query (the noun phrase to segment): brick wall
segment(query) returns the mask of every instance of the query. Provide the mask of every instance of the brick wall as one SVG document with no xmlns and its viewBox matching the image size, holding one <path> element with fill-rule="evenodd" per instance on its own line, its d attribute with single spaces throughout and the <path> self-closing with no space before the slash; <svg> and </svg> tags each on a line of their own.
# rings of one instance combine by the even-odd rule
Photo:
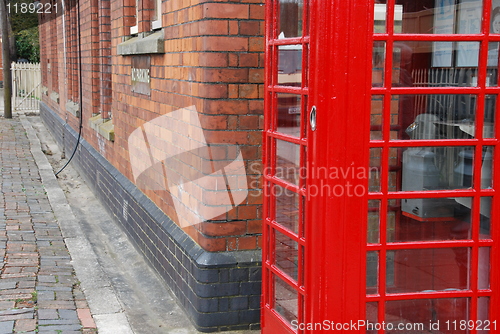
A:
<svg viewBox="0 0 500 334">
<path fill-rule="evenodd" d="M 261 0 L 243 2 L 221 1 L 196 1 L 188 3 L 169 1 L 163 3 L 163 15 L 165 54 L 141 55 L 151 60 L 151 95 L 139 94 L 131 90 L 131 74 L 134 55 L 122 56 L 116 54 L 117 46 L 129 32 L 129 26 L 136 23 L 131 18 L 134 12 L 133 3 L 119 0 L 92 0 L 80 3 L 81 27 L 84 119 L 100 113 L 103 119 L 113 118 L 115 142 L 105 140 L 84 121 L 83 135 L 96 149 L 133 182 L 137 181 L 132 172 L 128 140 L 133 131 L 156 118 L 178 109 L 194 106 L 200 118 L 192 126 L 200 125 L 212 157 L 234 145 L 240 149 L 249 175 L 247 184 L 255 185 L 257 167 L 250 168 L 250 164 L 258 164 L 261 156 L 261 132 L 263 117 L 263 57 L 264 7 Z M 168 189 L 155 189 L 147 185 L 141 188 L 159 207 L 176 221 L 197 242 L 205 249 L 213 251 L 260 249 L 261 198 L 259 189 L 250 190 L 247 199 L 241 204 L 228 207 L 228 212 L 214 217 L 199 212 L 213 209 L 218 203 L 206 204 L 202 193 L 206 188 L 194 181 L 191 205 L 194 211 L 176 209 Z M 78 51 L 75 30 L 76 17 L 75 2 L 70 2 L 67 7 L 66 24 L 66 45 L 62 44 L 62 17 L 53 15 L 43 18 L 41 30 L 43 83 L 48 89 L 46 102 L 74 127 L 78 126 L 79 119 L 65 112 L 67 100 L 78 103 L 78 88 L 76 56 Z M 151 11 L 145 11 L 139 18 L 139 32 L 151 28 L 146 23 Z M 148 172 L 146 184 L 165 177 L 160 170 Z M 59 93 L 59 102 L 49 97 L 51 92 Z M 64 46 L 68 56 L 64 65 L 62 57 Z M 236 157 L 226 154 L 226 164 Z M 200 171 L 202 175 L 210 175 L 210 169 Z M 208 160 L 201 156 L 199 160 Z"/>
</svg>

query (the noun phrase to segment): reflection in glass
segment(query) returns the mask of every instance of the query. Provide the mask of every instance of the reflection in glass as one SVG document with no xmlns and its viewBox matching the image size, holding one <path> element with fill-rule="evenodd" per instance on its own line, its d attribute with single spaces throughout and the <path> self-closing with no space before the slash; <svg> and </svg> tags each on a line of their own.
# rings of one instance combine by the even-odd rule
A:
<svg viewBox="0 0 500 334">
<path fill-rule="evenodd" d="M 494 131 L 495 119 L 496 110 L 497 96 L 495 95 L 486 95 L 485 98 L 484 122 L 483 131 L 483 138 L 495 138 L 495 129 Z"/>
<path fill-rule="evenodd" d="M 467 329 L 453 328 L 447 329 L 445 324 L 455 322 L 459 324 L 461 320 L 466 322 L 469 318 L 468 310 L 470 309 L 470 300 L 467 298 L 443 298 L 441 299 L 418 299 L 395 301 L 390 301 L 386 302 L 385 322 L 388 324 L 393 324 L 394 328 L 403 323 L 413 324 L 417 324 L 421 323 L 425 326 L 423 331 L 415 331 L 419 333 L 428 333 L 463 334 L 468 333 Z M 437 323 L 438 321 L 441 325 L 440 330 L 430 328 L 431 323 Z"/>
<path fill-rule="evenodd" d="M 303 0 L 279 0 L 279 5 L 280 21 L 279 30 L 280 38 L 289 38 L 298 37 L 302 36 L 303 32 Z"/>
<path fill-rule="evenodd" d="M 275 264 L 279 269 L 292 278 L 296 281 L 298 280 L 298 243 L 276 230 L 275 231 Z"/>
<path fill-rule="evenodd" d="M 380 192 L 381 190 L 380 185 L 381 187 L 380 176 L 381 170 L 382 148 L 370 148 L 370 163 L 369 186 L 369 192 Z"/>
<path fill-rule="evenodd" d="M 367 242 L 372 244 L 379 243 L 380 239 L 380 207 L 381 203 L 380 200 L 370 200 L 368 203 L 368 229 Z"/>
<path fill-rule="evenodd" d="M 425 249 L 394 250 L 394 280 L 393 284 L 387 284 L 387 293 L 408 293 L 429 291 L 460 290 L 468 289 L 469 287 L 471 248 L 447 248 Z"/>
<path fill-rule="evenodd" d="M 276 222 L 293 232 L 297 234 L 298 233 L 299 219 L 299 195 L 292 191 L 277 185 L 272 186 L 272 194 L 276 198 L 275 209 Z"/>
<path fill-rule="evenodd" d="M 392 207 L 391 210 L 388 210 L 387 215 L 387 221 L 386 225 L 387 233 L 387 237 L 386 235 L 387 242 L 394 242 L 396 238 L 396 217 L 398 216 L 398 212 Z"/>
<path fill-rule="evenodd" d="M 277 95 L 278 107 L 277 126 L 279 132 L 300 138 L 301 105 L 301 96 L 292 94 L 286 94 L 282 93 Z"/>
<path fill-rule="evenodd" d="M 378 318 L 378 303 L 376 302 L 368 302 L 370 303 L 366 303 L 366 319 L 367 323 L 371 323 L 374 324 L 379 323 Z M 370 329 L 366 328 L 366 334 L 374 334 L 378 333 L 377 329 Z"/>
<path fill-rule="evenodd" d="M 387 251 L 386 254 L 386 285 L 389 286 L 394 286 L 395 282 L 395 252 L 393 251 Z"/>
<path fill-rule="evenodd" d="M 382 140 L 383 138 L 382 134 L 383 118 L 383 96 L 377 95 L 373 95 L 371 103 L 371 117 L 370 140 Z"/>
<path fill-rule="evenodd" d="M 408 41 L 399 41 L 394 43 L 393 58 L 393 85 L 400 87 L 473 87 L 477 86 L 477 72 L 480 42 L 458 42 L 454 44 L 450 42 Z M 444 50 L 457 57 L 455 58 L 443 58 Z"/>
<path fill-rule="evenodd" d="M 493 184 L 491 183 L 493 182 L 492 177 L 493 172 L 492 168 L 493 168 L 492 164 L 493 160 L 493 152 L 494 148 L 489 146 L 485 146 L 487 147 L 483 147 L 482 161 L 481 174 L 481 188 L 484 189 L 492 188 Z"/>
<path fill-rule="evenodd" d="M 397 216 L 397 220 L 394 225 L 388 227 L 388 236 L 392 234 L 393 238 L 388 240 L 391 242 L 437 241 L 450 240 L 461 240 L 470 239 L 472 234 L 471 227 L 471 207 L 470 209 L 471 198 L 436 198 L 414 199 L 405 199 L 401 200 L 401 215 Z M 388 221 L 395 221 L 394 212 L 388 212 Z"/>
<path fill-rule="evenodd" d="M 305 196 L 301 196 L 302 204 L 302 210 L 301 229 L 301 233 L 298 237 L 307 238 L 307 224 L 305 223 L 307 215 L 307 203 L 306 198 Z M 304 254 L 303 252 L 303 256 L 304 258 Z"/>
<path fill-rule="evenodd" d="M 473 187 L 474 157 L 474 151 L 473 147 L 413 147 L 404 149 L 402 156 L 402 182 L 401 191 L 408 191 L 445 190 L 452 189 L 467 189 Z"/>
<path fill-rule="evenodd" d="M 279 315 L 284 319 L 290 323 L 295 320 L 297 320 L 298 312 L 298 295 L 297 291 L 282 280 L 273 274 L 274 278 L 275 302 L 274 308 Z"/>
<path fill-rule="evenodd" d="M 283 45 L 278 47 L 279 51 L 278 60 L 278 85 L 301 87 L 302 81 L 302 45 Z"/>
<path fill-rule="evenodd" d="M 419 1 L 397 0 L 396 3 L 395 24 L 398 25 L 398 17 L 402 22 L 402 32 L 413 34 L 479 34 L 481 31 L 482 5 L 482 0 L 461 0 L 457 2 L 453 0 L 427 1 Z M 400 15 L 398 11 L 402 12 Z"/>
<path fill-rule="evenodd" d="M 500 32 L 500 6 L 494 7 L 491 15 L 491 27 L 490 27 L 492 35 L 493 34 L 499 34 Z"/>
<path fill-rule="evenodd" d="M 385 0 L 381 0 L 383 1 L 376 1 L 379 2 L 375 4 L 374 9 L 374 33 L 380 33 L 378 34 L 384 33 L 386 32 L 387 10 L 387 5 Z"/>
<path fill-rule="evenodd" d="M 486 86 L 493 87 L 498 85 L 498 73 L 499 53 L 500 43 L 496 42 L 490 42 L 488 46 L 488 60 L 487 65 L 488 67 L 487 71 Z"/>
<path fill-rule="evenodd" d="M 482 197 L 480 201 L 480 228 L 479 235 L 480 239 L 490 239 L 491 237 L 491 222 L 490 222 L 492 203 L 492 197 Z"/>
<path fill-rule="evenodd" d="M 479 257 L 478 280 L 478 289 L 490 289 L 490 259 L 491 247 L 479 247 Z"/>
<path fill-rule="evenodd" d="M 300 176 L 300 145 L 281 140 L 276 140 L 277 149 L 276 158 L 276 176 L 288 182 L 293 184 L 298 185 L 299 180 Z"/>
<path fill-rule="evenodd" d="M 401 181 L 398 177 L 400 169 L 401 161 L 401 150 L 394 148 L 389 148 L 389 173 L 388 177 L 389 187 L 388 186 L 389 191 L 400 191 L 400 184 L 397 183 Z"/>
<path fill-rule="evenodd" d="M 378 280 L 379 260 L 379 256 L 378 252 L 367 252 L 367 273 L 366 282 L 367 294 L 376 294 L 378 291 Z"/>
<path fill-rule="evenodd" d="M 391 120 L 391 127 L 397 126 L 402 129 L 394 139 L 405 140 L 409 139 L 414 140 L 464 139 L 471 139 L 475 137 L 475 128 L 476 124 L 475 120 L 477 95 L 459 94 L 454 95 L 446 94 L 442 95 L 394 95 L 391 105 L 391 114 L 400 115 L 396 118 Z"/>
<path fill-rule="evenodd" d="M 489 310 L 490 298 L 488 297 L 479 297 L 478 300 L 478 310 L 477 319 L 480 321 L 484 324 L 486 324 L 488 319 L 489 321 Z M 478 328 L 478 333 L 490 333 L 491 327 L 487 329 L 486 330 L 486 325 L 485 325 L 481 328 Z"/>
<path fill-rule="evenodd" d="M 384 86 L 385 62 L 386 50 L 386 46 L 385 42 L 379 41 L 375 41 L 373 45 L 372 64 L 372 87 L 380 87 Z"/>
</svg>

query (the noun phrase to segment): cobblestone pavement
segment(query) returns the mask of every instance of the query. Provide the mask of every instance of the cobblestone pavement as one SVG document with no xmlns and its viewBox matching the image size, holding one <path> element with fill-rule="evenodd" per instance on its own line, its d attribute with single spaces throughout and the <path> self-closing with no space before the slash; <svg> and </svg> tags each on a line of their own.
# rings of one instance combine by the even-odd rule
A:
<svg viewBox="0 0 500 334">
<path fill-rule="evenodd" d="M 0 117 L 0 334 L 9 333 L 41 333 L 48 334 L 97 333 L 86 299 L 81 290 L 72 265 L 71 259 L 42 183 L 37 166 L 30 151 L 30 145 L 24 129 L 17 117 L 11 120 Z"/>
</svg>

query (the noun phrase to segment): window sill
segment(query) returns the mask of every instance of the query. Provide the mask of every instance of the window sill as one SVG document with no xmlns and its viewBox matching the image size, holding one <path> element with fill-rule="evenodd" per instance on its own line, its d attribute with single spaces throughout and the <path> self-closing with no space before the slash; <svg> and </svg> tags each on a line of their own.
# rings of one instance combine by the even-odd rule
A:
<svg viewBox="0 0 500 334">
<path fill-rule="evenodd" d="M 158 31 L 148 35 L 141 33 L 138 37 L 133 37 L 123 42 L 118 45 L 117 50 L 118 55 L 123 55 L 152 54 L 156 54 L 165 53 L 164 48 L 164 42 L 163 31 Z"/>
<path fill-rule="evenodd" d="M 66 111 L 78 118 L 80 117 L 80 105 L 72 101 L 67 101 L 66 106 Z"/>
<path fill-rule="evenodd" d="M 112 120 L 105 120 L 103 119 L 101 114 L 99 114 L 89 119 L 89 124 L 90 128 L 94 130 L 107 140 L 110 141 L 114 142 L 115 136 L 114 130 L 114 126 Z"/>
</svg>

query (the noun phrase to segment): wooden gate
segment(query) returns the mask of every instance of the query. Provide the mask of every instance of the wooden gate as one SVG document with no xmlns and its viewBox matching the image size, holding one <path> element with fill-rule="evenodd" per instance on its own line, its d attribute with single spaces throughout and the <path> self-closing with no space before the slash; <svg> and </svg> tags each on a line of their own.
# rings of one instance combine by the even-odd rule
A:
<svg viewBox="0 0 500 334">
<path fill-rule="evenodd" d="M 11 66 L 12 74 L 12 103 L 15 111 L 39 111 L 39 103 L 41 99 L 41 74 L 40 63 L 19 63 L 13 62 Z"/>
</svg>

